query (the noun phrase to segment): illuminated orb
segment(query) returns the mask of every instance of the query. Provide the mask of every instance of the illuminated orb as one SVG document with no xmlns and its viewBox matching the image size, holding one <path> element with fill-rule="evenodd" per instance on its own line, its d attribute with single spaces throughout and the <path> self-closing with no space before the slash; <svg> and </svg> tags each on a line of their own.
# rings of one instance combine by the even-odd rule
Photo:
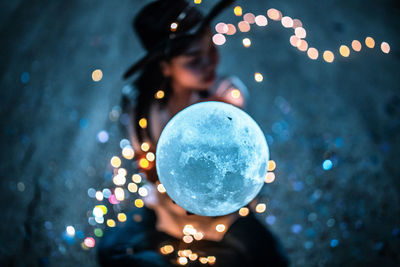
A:
<svg viewBox="0 0 400 267">
<path fill-rule="evenodd" d="M 156 168 L 160 181 L 164 186 L 168 195 L 179 205 L 188 211 L 202 216 L 219 216 L 231 213 L 248 204 L 258 193 L 263 185 L 267 169 L 269 157 L 269 150 L 263 133 L 257 124 L 247 113 L 232 105 L 220 102 L 209 101 L 195 104 L 184 109 L 171 119 L 164 129 L 158 141 L 156 152 Z"/>
</svg>

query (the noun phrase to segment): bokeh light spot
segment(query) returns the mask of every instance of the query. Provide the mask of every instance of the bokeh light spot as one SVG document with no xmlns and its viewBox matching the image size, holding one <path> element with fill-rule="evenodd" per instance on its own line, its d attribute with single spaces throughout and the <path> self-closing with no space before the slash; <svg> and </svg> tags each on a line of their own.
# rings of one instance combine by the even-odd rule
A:
<svg viewBox="0 0 400 267">
<path fill-rule="evenodd" d="M 258 203 L 260 204 L 257 204 L 255 209 L 257 213 L 261 213 L 265 212 L 266 208 L 266 204 L 262 203 Z"/>
<path fill-rule="evenodd" d="M 243 17 L 244 21 L 248 22 L 250 24 L 254 24 L 255 22 L 255 15 L 252 13 L 246 13 Z"/>
<path fill-rule="evenodd" d="M 292 18 L 291 18 L 287 16 L 286 16 L 282 18 L 281 22 L 283 26 L 283 27 L 288 28 L 294 27 L 293 26 L 293 22 Z"/>
<path fill-rule="evenodd" d="M 240 21 L 238 24 L 238 27 L 241 32 L 246 32 L 250 31 L 250 24 L 248 22 L 244 21 Z"/>
<path fill-rule="evenodd" d="M 145 118 L 141 118 L 139 121 L 139 126 L 144 129 L 145 128 L 147 127 L 147 119 Z"/>
<path fill-rule="evenodd" d="M 242 8 L 240 6 L 236 6 L 234 9 L 234 14 L 237 16 L 242 16 Z"/>
<path fill-rule="evenodd" d="M 155 94 L 155 98 L 158 99 L 162 99 L 165 95 L 164 91 L 162 90 L 158 90 Z"/>
<path fill-rule="evenodd" d="M 375 44 L 375 40 L 371 37 L 366 37 L 365 42 L 366 46 L 369 48 L 374 48 Z"/>
<path fill-rule="evenodd" d="M 318 58 L 319 54 L 317 49 L 312 47 L 310 47 L 307 52 L 308 57 L 313 60 L 316 60 Z"/>
<path fill-rule="evenodd" d="M 219 232 L 224 232 L 226 228 L 227 227 L 223 224 L 218 224 L 216 227 L 216 231 Z"/>
<path fill-rule="evenodd" d="M 103 78 L 103 74 L 101 70 L 99 69 L 97 69 L 93 71 L 92 74 L 92 79 L 93 81 L 98 82 Z"/>
<path fill-rule="evenodd" d="M 278 10 L 274 8 L 270 8 L 272 9 L 268 9 L 267 14 L 268 17 L 273 20 L 278 21 L 282 18 L 282 13 Z"/>
<path fill-rule="evenodd" d="M 236 32 L 236 27 L 232 24 L 227 24 L 228 30 L 226 34 L 229 35 L 234 35 Z"/>
<path fill-rule="evenodd" d="M 265 26 L 269 23 L 268 22 L 267 18 L 263 15 L 259 15 L 255 17 L 255 21 L 256 25 L 261 26 Z"/>
<path fill-rule="evenodd" d="M 246 207 L 241 207 L 243 208 L 239 209 L 239 215 L 245 217 L 243 216 L 247 216 L 249 213 L 249 209 Z"/>
<path fill-rule="evenodd" d="M 263 80 L 263 75 L 262 74 L 257 72 L 258 73 L 255 73 L 254 77 L 257 83 L 258 82 L 262 82 Z"/>
<path fill-rule="evenodd" d="M 324 50 L 323 56 L 324 60 L 329 63 L 333 62 L 334 60 L 334 55 L 331 51 L 327 50 L 325 52 Z"/>
<path fill-rule="evenodd" d="M 134 203 L 137 208 L 142 208 L 144 205 L 144 203 L 142 199 L 136 199 Z"/>
<path fill-rule="evenodd" d="M 341 45 L 339 49 L 340 54 L 344 57 L 348 57 L 350 55 L 350 51 L 349 47 L 348 47 L 345 45 Z"/>
<path fill-rule="evenodd" d="M 223 45 L 226 41 L 226 40 L 225 36 L 219 33 L 215 34 L 214 34 L 212 38 L 212 39 L 214 43 L 214 44 L 219 45 Z"/>
<path fill-rule="evenodd" d="M 362 47 L 361 43 L 357 40 L 353 40 L 352 42 L 352 46 L 351 44 L 353 50 L 357 52 L 358 52 L 360 51 Z"/>
<path fill-rule="evenodd" d="M 322 163 L 322 168 L 325 170 L 330 170 L 333 166 L 333 164 L 331 160 L 328 159 L 326 160 Z"/>
<path fill-rule="evenodd" d="M 243 46 L 247 48 L 251 46 L 251 40 L 249 38 L 245 38 L 242 40 Z"/>
<path fill-rule="evenodd" d="M 390 45 L 386 42 L 382 42 L 381 44 L 381 48 L 382 52 L 388 54 L 390 51 Z"/>
</svg>

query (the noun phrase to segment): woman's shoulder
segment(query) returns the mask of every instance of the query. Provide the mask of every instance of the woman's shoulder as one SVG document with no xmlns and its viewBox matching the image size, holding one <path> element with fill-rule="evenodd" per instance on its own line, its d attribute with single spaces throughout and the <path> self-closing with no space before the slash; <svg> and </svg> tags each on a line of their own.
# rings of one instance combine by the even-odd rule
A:
<svg viewBox="0 0 400 267">
<path fill-rule="evenodd" d="M 240 107 L 245 107 L 247 102 L 249 101 L 249 91 L 247 87 L 237 76 L 232 75 L 228 76 L 226 75 L 224 76 L 219 76 L 214 84 L 210 89 L 210 96 L 215 96 L 223 99 L 224 101 Z"/>
</svg>

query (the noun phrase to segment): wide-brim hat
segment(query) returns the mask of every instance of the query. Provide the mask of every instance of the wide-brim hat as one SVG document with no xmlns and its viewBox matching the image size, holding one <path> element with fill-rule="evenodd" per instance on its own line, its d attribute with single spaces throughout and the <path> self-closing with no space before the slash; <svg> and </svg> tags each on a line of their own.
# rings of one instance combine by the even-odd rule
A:
<svg viewBox="0 0 400 267">
<path fill-rule="evenodd" d="M 150 63 L 156 61 L 168 54 L 169 50 L 173 43 L 177 43 L 184 38 L 199 36 L 214 18 L 218 15 L 227 7 L 232 4 L 235 0 L 222 0 L 216 4 L 206 16 L 202 16 L 200 12 L 192 5 L 184 0 L 173 0 L 177 2 L 159 0 L 144 7 L 135 18 L 134 23 L 135 30 L 139 36 L 142 43 L 146 50 L 146 53 L 124 73 L 123 78 L 126 79 L 130 77 L 138 71 Z M 174 9 L 172 13 L 169 17 L 165 17 L 163 22 L 157 21 L 153 21 L 153 23 L 163 23 L 162 27 L 155 27 L 151 28 L 152 24 L 147 23 L 147 28 L 141 25 L 142 20 L 152 12 L 154 17 L 154 9 L 158 12 L 162 12 L 165 7 L 156 5 L 162 2 L 165 6 L 171 3 L 179 4 L 179 9 Z M 190 15 L 190 23 L 184 23 Z M 174 6 L 170 6 L 166 8 L 174 8 Z M 163 14 L 159 15 L 161 20 Z M 153 25 L 157 26 L 161 25 Z"/>
</svg>

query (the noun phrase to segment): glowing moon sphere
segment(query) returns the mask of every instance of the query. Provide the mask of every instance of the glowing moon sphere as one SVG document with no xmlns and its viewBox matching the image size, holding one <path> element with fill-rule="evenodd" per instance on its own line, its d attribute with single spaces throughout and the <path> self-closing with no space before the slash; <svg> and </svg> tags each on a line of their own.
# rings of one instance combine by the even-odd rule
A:
<svg viewBox="0 0 400 267">
<path fill-rule="evenodd" d="M 232 105 L 220 102 L 209 101 L 196 104 L 188 107 L 177 114 L 170 120 L 163 130 L 158 142 L 156 152 L 156 168 L 160 181 L 164 186 L 168 195 L 179 205 L 188 211 L 202 216 L 220 216 L 234 212 L 251 201 L 262 188 L 267 170 L 269 155 L 269 150 L 263 133 L 257 124 L 247 113 Z"/>
</svg>

